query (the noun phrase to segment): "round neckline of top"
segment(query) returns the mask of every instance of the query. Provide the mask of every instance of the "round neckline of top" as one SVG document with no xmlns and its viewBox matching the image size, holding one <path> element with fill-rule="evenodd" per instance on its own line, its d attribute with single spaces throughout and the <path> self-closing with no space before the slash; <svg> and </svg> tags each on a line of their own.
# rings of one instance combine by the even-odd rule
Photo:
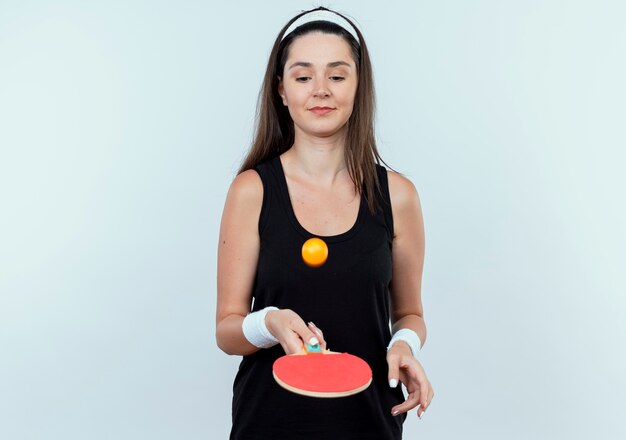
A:
<svg viewBox="0 0 626 440">
<path fill-rule="evenodd" d="M 282 162 L 279 155 L 274 158 L 275 164 L 279 177 L 282 196 L 285 200 L 285 204 L 287 208 L 287 213 L 290 220 L 297 231 L 306 238 L 318 237 L 328 243 L 337 242 L 349 239 L 356 233 L 363 223 L 365 210 L 367 203 L 362 193 L 360 196 L 359 207 L 356 219 L 351 227 L 344 232 L 333 235 L 321 235 L 312 233 L 302 226 L 295 214 L 291 200 Z"/>
</svg>

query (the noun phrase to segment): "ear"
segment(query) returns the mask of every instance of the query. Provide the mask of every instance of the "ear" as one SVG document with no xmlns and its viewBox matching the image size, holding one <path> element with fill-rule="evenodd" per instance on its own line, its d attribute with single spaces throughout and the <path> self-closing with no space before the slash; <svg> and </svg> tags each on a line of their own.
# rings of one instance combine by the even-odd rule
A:
<svg viewBox="0 0 626 440">
<path fill-rule="evenodd" d="M 282 83 L 282 79 L 279 75 L 278 77 L 278 81 L 279 79 L 278 86 L 278 94 L 281 96 L 282 100 L 284 106 L 287 106 L 286 95 L 285 97 L 283 82 Z"/>
</svg>

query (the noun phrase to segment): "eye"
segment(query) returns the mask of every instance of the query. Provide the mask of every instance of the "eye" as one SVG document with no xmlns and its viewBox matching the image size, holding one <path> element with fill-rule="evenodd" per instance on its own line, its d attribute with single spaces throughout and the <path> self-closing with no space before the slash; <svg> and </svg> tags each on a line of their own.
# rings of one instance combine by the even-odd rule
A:
<svg viewBox="0 0 626 440">
<path fill-rule="evenodd" d="M 306 80 L 311 78 L 309 77 L 298 77 L 297 76 L 296 81 L 302 82 L 306 82 L 304 81 L 299 81 L 302 80 Z"/>
<path fill-rule="evenodd" d="M 333 76 L 329 78 L 339 81 L 342 81 L 346 78 L 339 76 Z"/>
</svg>

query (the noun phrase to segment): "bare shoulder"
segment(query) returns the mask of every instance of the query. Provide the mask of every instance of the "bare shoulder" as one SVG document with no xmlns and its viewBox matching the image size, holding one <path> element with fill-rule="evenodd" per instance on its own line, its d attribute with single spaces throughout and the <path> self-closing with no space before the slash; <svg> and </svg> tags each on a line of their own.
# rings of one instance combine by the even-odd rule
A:
<svg viewBox="0 0 626 440">
<path fill-rule="evenodd" d="M 251 169 L 243 172 L 237 175 L 231 184 L 229 192 L 240 197 L 249 198 L 255 198 L 263 195 L 263 185 L 259 175 L 255 170 Z"/>
<path fill-rule="evenodd" d="M 394 238 L 403 237 L 407 237 L 411 240 L 417 240 L 422 241 L 423 233 L 423 221 L 421 205 L 418 192 L 412 181 L 405 177 L 393 171 L 388 170 L 388 180 L 391 203 L 394 228 Z"/>
<path fill-rule="evenodd" d="M 253 223 L 255 218 L 258 219 L 261 211 L 263 200 L 263 186 L 262 181 L 259 175 L 256 171 L 251 169 L 243 172 L 236 176 L 229 188 L 225 203 L 223 215 L 223 222 L 229 224 L 233 223 L 239 227 L 245 225 L 249 222 Z"/>
<path fill-rule="evenodd" d="M 413 182 L 400 174 L 390 170 L 387 170 L 389 190 L 393 210 L 400 212 L 408 208 L 419 206 L 419 194 Z"/>
<path fill-rule="evenodd" d="M 228 189 L 227 204 L 232 203 L 239 205 L 251 207 L 255 206 L 260 207 L 263 197 L 263 185 L 259 174 L 254 170 L 250 169 L 243 172 L 236 176 Z"/>
</svg>

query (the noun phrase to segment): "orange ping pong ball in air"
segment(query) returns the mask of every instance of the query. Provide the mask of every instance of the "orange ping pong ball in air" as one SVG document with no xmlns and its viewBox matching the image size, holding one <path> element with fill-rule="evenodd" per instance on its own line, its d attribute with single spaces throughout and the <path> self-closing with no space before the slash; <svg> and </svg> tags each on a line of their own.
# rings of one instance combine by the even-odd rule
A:
<svg viewBox="0 0 626 440">
<path fill-rule="evenodd" d="M 328 247 L 324 241 L 319 238 L 316 237 L 308 239 L 303 245 L 302 248 L 302 258 L 306 264 L 312 267 L 318 267 L 324 264 L 328 256 Z"/>
</svg>

